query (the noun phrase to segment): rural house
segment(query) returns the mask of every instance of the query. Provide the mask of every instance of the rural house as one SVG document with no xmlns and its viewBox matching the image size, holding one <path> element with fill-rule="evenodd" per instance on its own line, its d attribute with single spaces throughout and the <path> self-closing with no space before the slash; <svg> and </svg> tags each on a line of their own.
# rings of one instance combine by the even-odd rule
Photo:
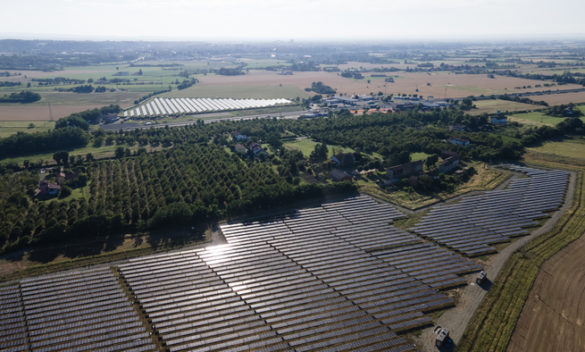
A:
<svg viewBox="0 0 585 352">
<path fill-rule="evenodd" d="M 61 187 L 57 184 L 53 184 L 49 182 L 46 180 L 41 180 L 39 183 L 39 194 L 42 195 L 49 195 L 53 196 L 58 194 L 60 190 Z"/>
<path fill-rule="evenodd" d="M 445 159 L 439 164 L 438 169 L 440 173 L 447 173 L 455 169 L 459 166 L 459 161 L 460 161 L 459 157 L 455 152 L 454 155 L 449 156 Z"/>
<path fill-rule="evenodd" d="M 497 115 L 499 116 L 492 116 L 490 119 L 490 123 L 496 125 L 506 125 L 507 123 L 507 117 L 502 115 Z"/>
<path fill-rule="evenodd" d="M 266 153 L 265 151 L 260 144 L 256 143 L 252 143 L 249 148 L 252 153 L 256 156 L 261 153 L 267 154 Z"/>
<path fill-rule="evenodd" d="M 348 173 L 340 169 L 333 169 L 330 174 L 331 178 L 335 181 L 342 181 L 351 180 L 352 178 Z"/>
<path fill-rule="evenodd" d="M 243 154 L 247 153 L 247 148 L 241 144 L 237 143 L 234 148 L 236 153 Z"/>
<path fill-rule="evenodd" d="M 388 179 L 391 183 L 398 182 L 403 178 L 417 175 L 423 171 L 423 161 L 417 161 L 415 162 L 411 162 L 395 166 L 390 167 L 386 170 Z"/>
<path fill-rule="evenodd" d="M 233 139 L 239 142 L 243 141 L 247 141 L 248 137 L 245 135 L 240 133 L 240 132 L 235 131 L 231 133 Z"/>
</svg>

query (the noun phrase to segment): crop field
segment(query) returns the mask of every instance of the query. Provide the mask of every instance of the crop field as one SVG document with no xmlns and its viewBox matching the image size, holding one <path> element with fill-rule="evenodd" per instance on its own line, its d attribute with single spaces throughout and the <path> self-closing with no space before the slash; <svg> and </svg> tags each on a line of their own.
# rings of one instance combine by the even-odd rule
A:
<svg viewBox="0 0 585 352">
<path fill-rule="evenodd" d="M 541 154 L 528 153 L 525 158 L 527 163 L 546 167 L 571 169 L 578 171 L 572 207 L 563 214 L 550 231 L 527 243 L 523 249 L 514 253 L 507 262 L 470 322 L 458 346 L 459 351 L 503 351 L 509 348 L 510 351 L 579 351 L 583 349 L 583 338 L 577 338 L 582 322 L 582 264 L 573 266 L 582 260 L 582 251 L 577 255 L 572 254 L 582 243 L 576 242 L 575 247 L 567 246 L 581 237 L 585 231 L 585 189 L 583 169 L 572 163 L 566 164 L 562 158 L 553 155 L 547 159 Z M 540 271 L 542 278 L 546 278 L 546 286 L 534 285 Z M 571 290 L 576 300 L 568 300 L 569 293 L 563 289 Z M 525 302 L 530 296 L 533 301 L 538 300 L 537 305 Z M 545 295 L 553 291 L 563 296 Z M 558 282 L 549 274 L 560 275 Z M 542 301 L 534 295 L 544 293 Z M 562 249 L 569 259 L 558 254 Z M 544 264 L 547 260 L 556 255 L 550 264 Z M 527 332 L 528 325 L 538 329 Z M 560 274 L 560 266 L 569 271 Z M 548 273 L 540 269 L 545 267 L 551 269 Z M 523 321 L 517 324 L 522 312 Z M 575 319 L 577 315 L 581 315 L 581 321 Z M 548 309 L 542 306 L 550 303 Z M 555 265 L 559 260 L 564 263 Z M 537 290 L 532 294 L 533 287 Z M 529 345 L 533 348 L 523 348 Z M 512 338 L 513 344 L 509 345 Z"/>
<path fill-rule="evenodd" d="M 479 100 L 472 103 L 476 105 L 477 109 L 473 109 L 468 112 L 472 115 L 479 115 L 484 113 L 491 114 L 497 113 L 499 110 L 503 113 L 507 112 L 522 111 L 532 110 L 541 108 L 538 106 L 511 101 L 498 99 L 493 100 Z"/>
<path fill-rule="evenodd" d="M 281 97 L 292 98 L 298 96 L 305 96 L 304 89 L 310 87 L 312 82 L 320 81 L 346 95 L 360 95 L 381 92 L 388 94 L 418 94 L 425 97 L 430 96 L 437 98 L 450 98 L 484 94 L 503 94 L 507 92 L 522 92 L 539 90 L 533 87 L 543 82 L 531 80 L 497 76 L 494 80 L 482 75 L 453 74 L 445 72 L 422 73 L 418 72 L 411 73 L 399 72 L 394 83 L 387 83 L 380 79 L 372 79 L 369 84 L 367 79 L 351 79 L 342 77 L 336 73 L 324 72 L 296 72 L 292 75 L 281 75 L 277 72 L 268 71 L 250 70 L 249 74 L 238 76 L 222 76 L 214 75 L 198 76 L 200 83 L 187 89 L 166 94 L 170 97 L 195 97 L 253 97 L 258 91 L 265 92 L 273 91 L 272 96 L 264 96 L 268 98 Z M 295 88 L 293 95 L 284 95 L 285 88 Z M 249 90 L 248 96 L 235 95 Z M 530 85 L 532 88 L 516 88 Z"/>
<path fill-rule="evenodd" d="M 25 89 L 27 82 L 32 85 L 29 89 L 40 94 L 42 99 L 32 104 L 0 104 L 0 121 L 41 121 L 50 119 L 49 103 L 54 120 L 67 116 L 72 113 L 116 103 L 123 108 L 133 105 L 135 100 L 146 94 L 168 88 L 168 86 L 185 78 L 177 76 L 181 68 L 176 66 L 173 70 L 163 67 L 132 67 L 127 64 L 108 64 L 102 65 L 67 68 L 61 71 L 48 72 L 36 71 L 7 71 L 11 73 L 20 73 L 20 75 L 8 77 L 2 80 L 22 82 L 22 86 L 10 87 L 0 87 L 0 95 L 16 92 Z M 80 84 L 39 85 L 34 79 L 49 79 L 57 77 L 64 77 L 70 79 L 87 80 L 92 78 L 94 87 L 101 86 L 106 87 L 106 92 L 100 93 L 84 93 L 60 92 L 55 89 L 67 89 Z M 124 79 L 128 81 L 117 84 L 97 82 L 100 78 L 113 79 Z M 141 75 L 136 75 L 139 70 L 143 71 Z"/>
<path fill-rule="evenodd" d="M 48 121 L 37 121 L 33 122 L 29 121 L 0 121 L 0 138 L 3 138 L 19 132 L 33 133 L 36 132 L 46 131 L 54 127 L 54 122 Z M 30 126 L 32 122 L 33 126 Z"/>
<path fill-rule="evenodd" d="M 512 114 L 508 115 L 508 119 L 513 122 L 516 122 L 527 125 L 540 126 L 546 125 L 549 126 L 554 126 L 564 120 L 561 118 L 547 115 L 543 112 L 539 111 L 535 111 L 533 112 L 520 113 Z"/>
<path fill-rule="evenodd" d="M 585 295 L 582 279 L 585 275 L 585 235 L 557 253 L 542 266 L 522 311 L 509 345 L 508 351 L 512 352 L 519 351 L 551 352 L 556 351 L 581 351 L 585 350 Z"/>
<path fill-rule="evenodd" d="M 547 102 L 550 106 L 556 105 L 574 103 L 574 104 L 585 103 L 585 92 L 580 92 L 576 93 L 564 93 L 558 94 L 542 95 L 531 97 L 534 100 L 543 101 Z M 564 90 L 566 86 L 562 86 Z"/>
<path fill-rule="evenodd" d="M 67 105 L 51 106 L 51 110 L 50 112 L 47 104 L 14 105 L 1 104 L 0 107 L 0 121 L 47 121 L 51 120 L 51 113 L 52 113 L 53 120 L 70 115 L 70 114 L 93 108 L 101 107 L 104 105 Z"/>
<path fill-rule="evenodd" d="M 585 138 L 576 138 L 560 142 L 548 142 L 538 147 L 528 148 L 528 151 L 540 154 L 546 154 L 558 156 L 567 158 L 578 159 L 585 161 Z"/>
</svg>

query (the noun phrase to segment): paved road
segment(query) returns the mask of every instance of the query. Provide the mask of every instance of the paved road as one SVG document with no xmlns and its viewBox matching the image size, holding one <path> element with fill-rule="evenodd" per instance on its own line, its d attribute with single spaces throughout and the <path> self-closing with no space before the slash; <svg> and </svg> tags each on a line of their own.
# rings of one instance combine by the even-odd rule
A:
<svg viewBox="0 0 585 352">
<path fill-rule="evenodd" d="M 450 335 L 456 345 L 459 342 L 468 323 L 487 292 L 472 281 L 470 284 L 461 289 L 459 298 L 455 307 L 445 311 L 435 323 L 450 330 Z M 488 279 L 492 281 L 496 280 L 499 273 L 510 256 L 528 242 L 533 239 L 551 230 L 554 225 L 559 219 L 571 206 L 574 194 L 576 177 L 576 173 L 572 172 L 570 178 L 565 200 L 564 205 L 547 220 L 543 226 L 532 232 L 529 236 L 521 237 L 496 254 L 491 256 L 484 267 L 488 275 Z M 422 334 L 415 341 L 420 350 L 426 352 L 434 352 L 438 351 L 434 344 L 434 338 L 433 327 L 422 330 Z M 471 275 L 470 280 L 471 282 L 476 275 Z"/>
<path fill-rule="evenodd" d="M 99 126 L 104 130 L 111 131 L 142 129 L 173 127 L 179 127 L 197 124 L 201 120 L 206 124 L 224 121 L 231 121 L 250 120 L 258 118 L 269 118 L 296 119 L 308 111 L 294 111 L 290 112 L 271 113 L 263 114 L 259 114 L 240 116 L 231 116 L 224 113 L 215 113 L 199 115 L 195 120 L 172 123 L 174 122 L 167 123 L 144 125 L 133 122 L 125 122 L 118 124 L 107 124 Z"/>
</svg>

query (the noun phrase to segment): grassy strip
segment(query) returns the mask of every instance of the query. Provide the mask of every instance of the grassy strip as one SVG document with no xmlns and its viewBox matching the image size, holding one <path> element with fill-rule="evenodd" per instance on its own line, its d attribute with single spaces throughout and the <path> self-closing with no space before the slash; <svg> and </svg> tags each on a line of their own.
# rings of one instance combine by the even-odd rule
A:
<svg viewBox="0 0 585 352">
<path fill-rule="evenodd" d="M 579 167 L 573 204 L 569 210 L 560 218 L 551 231 L 529 242 L 523 249 L 516 252 L 511 256 L 502 270 L 498 279 L 484 299 L 469 324 L 458 346 L 458 351 L 505 351 L 512 336 L 526 300 L 540 270 L 541 265 L 548 259 L 585 233 L 585 169 Z M 574 167 L 564 164 L 553 163 L 543 160 L 527 158 L 527 162 L 547 167 L 564 168 Z"/>
</svg>

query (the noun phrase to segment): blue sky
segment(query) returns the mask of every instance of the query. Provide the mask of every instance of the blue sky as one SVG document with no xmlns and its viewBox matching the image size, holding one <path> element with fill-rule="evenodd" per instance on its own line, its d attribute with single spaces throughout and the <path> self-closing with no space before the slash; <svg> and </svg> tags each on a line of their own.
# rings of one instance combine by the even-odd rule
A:
<svg viewBox="0 0 585 352">
<path fill-rule="evenodd" d="M 94 39 L 195 40 L 232 39 L 288 39 L 402 40 L 514 39 L 533 38 L 585 37 L 585 0 L 401 0 L 363 0 L 359 1 L 327 0 L 211 0 L 201 1 L 173 0 L 34 0 L 24 1 L 0 0 L 0 37 Z"/>
</svg>

